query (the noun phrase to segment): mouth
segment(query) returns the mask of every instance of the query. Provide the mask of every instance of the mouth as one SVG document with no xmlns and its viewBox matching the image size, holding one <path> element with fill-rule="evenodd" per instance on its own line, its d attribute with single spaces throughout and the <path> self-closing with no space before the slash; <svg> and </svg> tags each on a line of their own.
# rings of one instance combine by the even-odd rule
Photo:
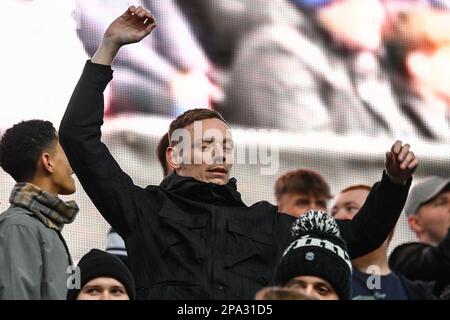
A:
<svg viewBox="0 0 450 320">
<path fill-rule="evenodd" d="M 213 174 L 216 175 L 226 175 L 228 174 L 228 170 L 225 167 L 219 166 L 215 167 L 213 167 L 209 169 L 208 168 L 208 172 Z"/>
</svg>

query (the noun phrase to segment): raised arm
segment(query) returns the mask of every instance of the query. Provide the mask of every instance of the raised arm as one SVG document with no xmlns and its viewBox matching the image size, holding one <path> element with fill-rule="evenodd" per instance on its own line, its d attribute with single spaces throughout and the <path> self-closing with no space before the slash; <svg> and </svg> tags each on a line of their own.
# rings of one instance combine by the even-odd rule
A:
<svg viewBox="0 0 450 320">
<path fill-rule="evenodd" d="M 127 11 L 114 21 L 106 31 L 102 42 L 91 61 L 87 62 L 81 77 L 73 93 L 60 126 L 59 135 L 61 144 L 65 151 L 71 165 L 86 192 L 102 215 L 122 237 L 126 237 L 135 222 L 135 218 L 138 211 L 136 198 L 139 193 L 139 188 L 134 185 L 130 177 L 123 172 L 106 147 L 101 141 L 101 127 L 103 123 L 104 104 L 103 92 L 107 84 L 112 78 L 112 71 L 110 66 L 121 46 L 139 41 L 149 34 L 155 26 L 155 21 L 149 12 L 141 7 L 130 7 Z"/>
<path fill-rule="evenodd" d="M 409 150 L 410 146 L 408 144 L 402 145 L 402 141 L 396 141 L 389 152 L 386 153 L 386 167 L 381 180 L 374 185 L 363 206 L 352 220 L 339 220 L 338 223 L 341 229 L 343 238 L 347 241 L 350 258 L 353 259 L 367 254 L 380 247 L 394 228 L 404 206 L 411 182 L 413 172 L 417 169 L 418 161 L 414 153 Z"/>
</svg>

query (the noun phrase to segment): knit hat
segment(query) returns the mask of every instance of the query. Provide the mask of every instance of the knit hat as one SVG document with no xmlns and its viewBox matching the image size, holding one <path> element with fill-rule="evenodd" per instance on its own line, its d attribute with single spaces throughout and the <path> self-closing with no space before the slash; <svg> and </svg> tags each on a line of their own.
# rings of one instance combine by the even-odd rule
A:
<svg viewBox="0 0 450 320">
<path fill-rule="evenodd" d="M 81 258 L 78 264 L 77 268 L 79 268 L 80 276 L 80 288 L 69 289 L 67 295 L 67 300 L 76 300 L 78 295 L 83 287 L 90 281 L 96 278 L 105 277 L 113 278 L 120 282 L 124 287 L 131 301 L 135 299 L 135 284 L 131 273 L 129 270 L 121 260 L 113 255 L 97 249 L 93 249 Z"/>
<path fill-rule="evenodd" d="M 435 176 L 431 176 L 420 183 L 415 185 L 410 191 L 404 206 L 404 211 L 407 216 L 417 214 L 421 205 L 427 202 L 439 194 L 444 188 L 450 184 L 450 178 L 446 178 Z"/>
<path fill-rule="evenodd" d="M 299 276 L 315 276 L 327 281 L 331 284 L 341 300 L 349 300 L 351 292 L 351 280 L 352 268 L 350 259 L 347 252 L 347 247 L 345 242 L 341 237 L 339 228 L 334 218 L 322 211 L 318 211 L 310 210 L 296 220 L 293 225 L 292 230 L 292 235 L 294 240 L 285 251 L 277 268 L 275 279 L 276 283 L 282 286 L 289 282 L 292 279 Z"/>
</svg>

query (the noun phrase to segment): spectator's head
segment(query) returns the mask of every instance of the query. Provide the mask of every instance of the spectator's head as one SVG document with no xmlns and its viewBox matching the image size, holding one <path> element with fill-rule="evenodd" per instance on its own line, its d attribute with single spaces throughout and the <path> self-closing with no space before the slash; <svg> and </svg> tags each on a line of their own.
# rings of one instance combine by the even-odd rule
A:
<svg viewBox="0 0 450 320">
<path fill-rule="evenodd" d="M 299 169 L 288 172 L 277 179 L 275 186 L 275 194 L 279 212 L 287 213 L 298 218 L 300 216 L 309 210 L 319 210 L 326 211 L 328 202 L 331 197 L 330 187 L 322 176 L 313 170 Z"/>
<path fill-rule="evenodd" d="M 75 182 L 72 176 L 73 172 L 70 166 L 67 158 L 62 148 L 59 143 L 57 133 L 51 122 L 39 120 L 31 120 L 18 123 L 4 133 L 0 143 L 0 166 L 17 182 L 27 182 L 32 183 L 40 187 L 46 191 L 56 195 L 60 194 L 65 195 L 71 194 L 75 192 Z"/>
<path fill-rule="evenodd" d="M 332 216 L 337 220 L 342 220 L 347 219 L 351 220 L 363 205 L 371 189 L 368 185 L 359 184 L 350 186 L 342 190 L 336 197 L 331 212 Z"/>
<path fill-rule="evenodd" d="M 385 12 L 382 3 L 378 0 L 290 0 L 301 8 L 308 10 L 313 12 L 319 24 L 338 42 L 350 48 L 361 50 L 376 50 L 380 47 L 381 41 L 381 31 L 385 16 Z"/>
<path fill-rule="evenodd" d="M 447 85 L 450 81 L 450 10 L 426 6 L 421 7 L 410 7 L 396 11 L 390 15 L 389 21 L 384 29 L 383 36 L 387 46 L 392 67 L 400 74 L 409 79 L 410 83 L 417 93 L 424 97 L 428 97 L 432 94 L 450 103 L 450 87 Z"/>
<path fill-rule="evenodd" d="M 157 149 L 157 156 L 161 166 L 163 170 L 164 177 L 165 177 L 170 173 L 171 173 L 173 169 L 170 166 L 167 160 L 166 155 L 166 151 L 169 146 L 169 142 L 168 133 L 164 134 L 160 141 L 159 141 Z"/>
<path fill-rule="evenodd" d="M 135 286 L 132 275 L 126 266 L 115 256 L 100 250 L 93 249 L 83 257 L 78 264 L 80 279 L 80 289 L 73 288 L 68 290 L 67 296 L 67 300 L 135 300 Z"/>
<path fill-rule="evenodd" d="M 447 234 L 450 227 L 450 178 L 445 178 L 433 176 L 412 187 L 405 204 L 404 211 L 407 216 L 410 227 L 416 234 L 420 241 L 432 244 L 437 244 L 441 242 Z"/>
<path fill-rule="evenodd" d="M 364 204 L 371 190 L 370 186 L 362 184 L 356 184 L 343 189 L 336 197 L 331 213 L 336 220 L 352 220 Z M 387 256 L 388 248 L 394 234 L 394 230 L 393 230 L 381 246 L 375 250 L 365 255 L 352 260 L 352 264 L 354 268 L 360 270 L 361 272 L 368 273 L 367 266 L 368 264 L 372 266 L 377 265 L 380 261 L 380 257 L 381 257 L 387 260 Z"/>
<path fill-rule="evenodd" d="M 335 220 L 324 212 L 314 211 L 308 211 L 293 224 L 292 232 L 294 240 L 285 251 L 277 268 L 275 280 L 277 284 L 283 287 L 297 290 L 310 297 L 322 300 L 349 300 L 351 288 L 351 277 L 352 269 L 345 241 L 341 238 L 339 229 Z"/>
<path fill-rule="evenodd" d="M 233 161 L 233 142 L 230 127 L 219 113 L 215 111 L 207 109 L 193 109 L 185 112 L 176 118 L 171 124 L 169 130 L 169 141 L 170 145 L 166 153 L 167 160 L 171 167 L 178 175 L 192 177 L 200 181 L 222 185 L 228 182 L 229 176 Z"/>
</svg>

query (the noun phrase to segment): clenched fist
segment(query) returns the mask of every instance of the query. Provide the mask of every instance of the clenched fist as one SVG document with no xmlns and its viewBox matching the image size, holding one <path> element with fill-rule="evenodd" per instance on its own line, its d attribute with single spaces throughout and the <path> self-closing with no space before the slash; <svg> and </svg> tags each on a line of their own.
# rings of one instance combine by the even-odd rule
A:
<svg viewBox="0 0 450 320">
<path fill-rule="evenodd" d="M 152 14 L 147 10 L 140 6 L 138 7 L 130 6 L 126 11 L 114 21 L 111 24 L 106 31 L 104 37 L 110 41 L 120 46 L 132 43 L 138 42 L 148 35 L 156 26 L 156 21 Z"/>
<path fill-rule="evenodd" d="M 130 6 L 125 12 L 110 24 L 104 35 L 102 42 L 91 60 L 94 63 L 106 65 L 110 65 L 114 59 L 121 46 L 141 41 L 144 38 L 156 27 L 156 21 L 152 14 L 147 10 L 140 6 L 136 8 L 135 6 Z"/>
<path fill-rule="evenodd" d="M 399 184 L 405 184 L 412 175 L 416 169 L 418 165 L 418 160 L 414 153 L 410 149 L 410 145 L 408 144 L 403 145 L 401 141 L 396 141 L 392 146 L 390 151 L 386 152 L 386 161 L 385 163 L 386 171 L 392 182 Z"/>
</svg>

